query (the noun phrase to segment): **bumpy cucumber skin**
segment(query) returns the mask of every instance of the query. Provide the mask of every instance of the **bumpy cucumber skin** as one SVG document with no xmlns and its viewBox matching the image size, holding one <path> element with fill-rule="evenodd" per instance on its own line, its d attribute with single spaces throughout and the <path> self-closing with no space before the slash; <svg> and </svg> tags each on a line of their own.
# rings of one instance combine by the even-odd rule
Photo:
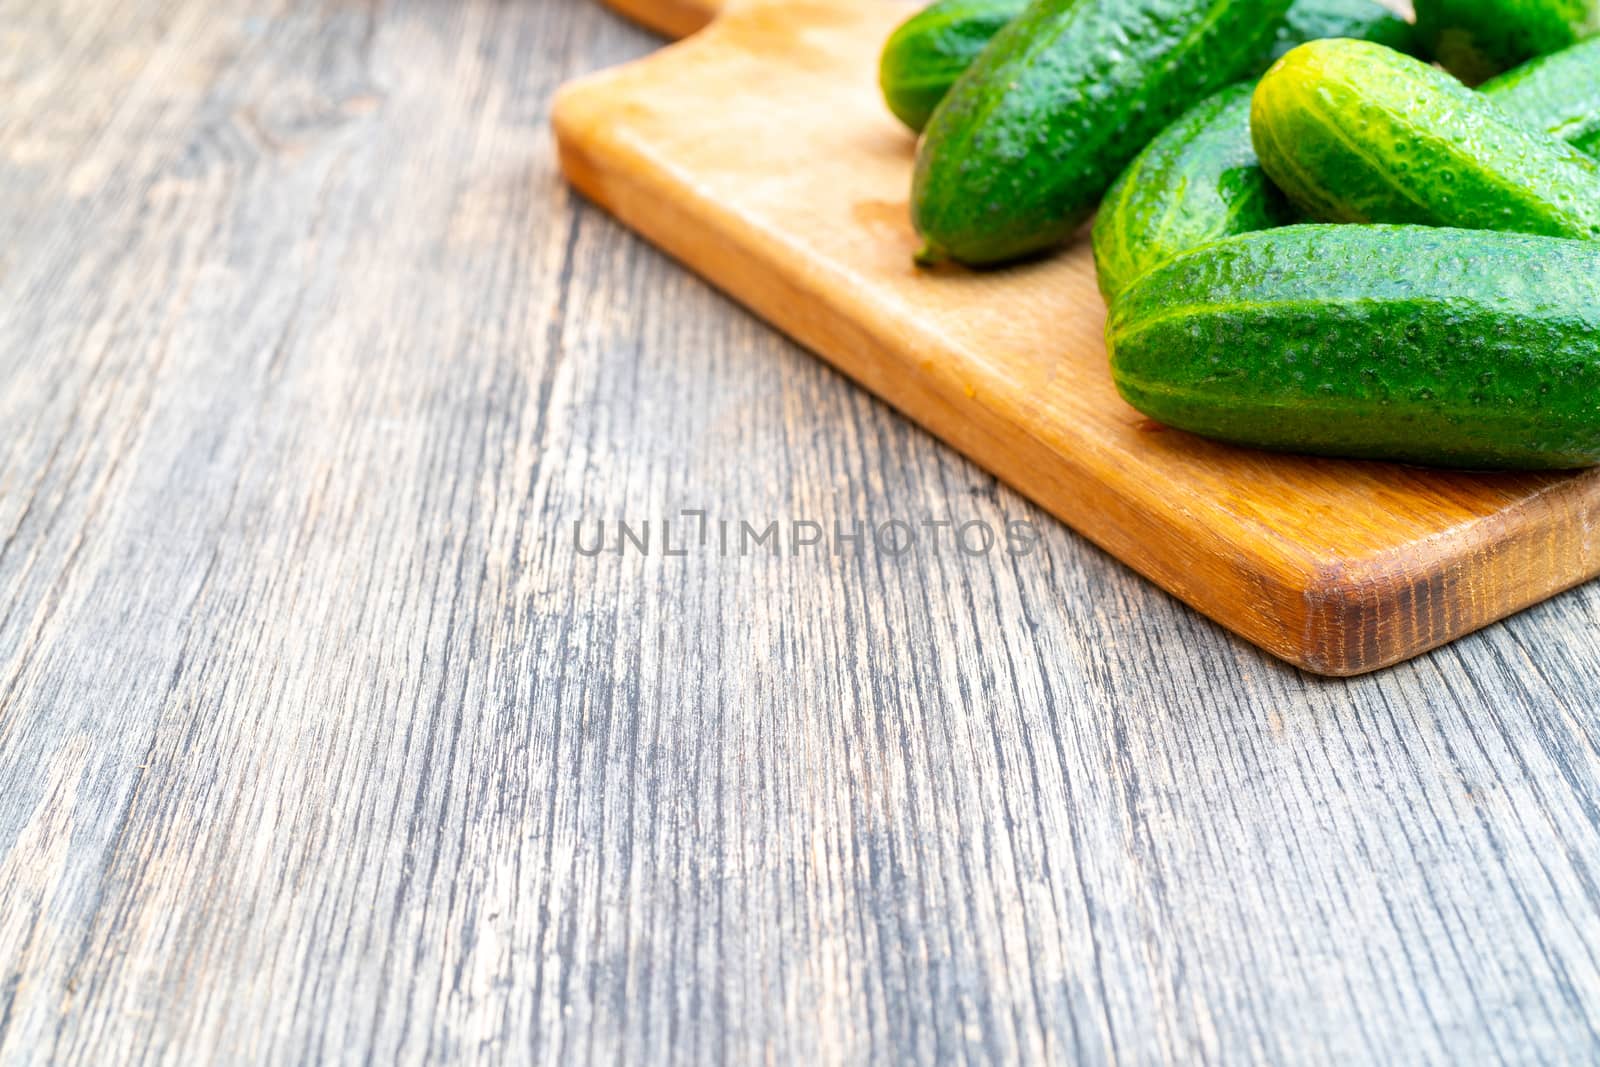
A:
<svg viewBox="0 0 1600 1067">
<path fill-rule="evenodd" d="M 1276 450 L 1471 468 L 1555 469 L 1600 463 L 1600 244 L 1526 235 L 1423 227 L 1301 225 L 1231 238 L 1181 255 L 1136 281 L 1114 305 L 1106 332 L 1114 382 L 1128 403 L 1159 422 L 1217 439 Z"/>
<path fill-rule="evenodd" d="M 1415 26 L 1374 0 L 1295 0 L 1278 32 L 1271 60 L 1276 60 L 1298 45 L 1313 40 L 1332 38 L 1350 38 L 1370 41 L 1413 56 L 1423 56 L 1424 47 Z"/>
<path fill-rule="evenodd" d="M 888 109 L 912 132 L 921 133 L 939 102 L 987 44 L 1027 6 L 1029 0 L 938 0 L 903 22 L 887 41 L 880 59 L 879 82 Z M 1277 32 L 1273 49 L 1262 69 L 1301 43 L 1317 39 L 1341 37 L 1369 40 L 1417 57 L 1423 54 L 1416 27 L 1374 0 L 1294 0 Z"/>
<path fill-rule="evenodd" d="M 891 112 L 914 132 L 920 132 L 943 97 L 992 38 L 1026 8 L 1028 0 L 940 0 L 909 18 L 890 36 L 881 55 L 879 78 L 884 99 Z"/>
<path fill-rule="evenodd" d="M 948 257 L 972 265 L 993 265 L 1059 245 L 1088 217 L 1111 182 L 1146 143 L 1193 103 L 1252 72 L 1270 49 L 1275 25 L 1287 10 L 1287 0 L 1037 0 L 995 38 L 950 91 L 931 118 L 917 159 L 912 192 L 913 221 L 926 242 L 922 261 Z"/>
<path fill-rule="evenodd" d="M 1474 85 L 1531 59 L 1563 49 L 1600 30 L 1600 0 L 1414 0 L 1419 33 L 1433 56 L 1448 70 L 1469 85 Z"/>
<path fill-rule="evenodd" d="M 1250 137 L 1251 84 L 1231 86 L 1196 105 L 1154 139 L 1119 178 L 1103 201 L 1093 227 L 1093 245 L 1100 288 L 1109 302 L 1134 279 L 1174 256 L 1207 242 L 1287 224 L 1295 217 L 1286 200 L 1261 169 Z"/>
<path fill-rule="evenodd" d="M 1402 223 L 1511 231 L 1590 240 L 1600 238 L 1600 166 L 1572 146 L 1512 119 L 1490 100 L 1433 67 L 1368 42 L 1326 39 L 1295 48 L 1267 72 L 1255 91 L 1252 113 L 1253 140 L 1265 171 L 1299 209 L 1318 221 Z"/>
<path fill-rule="evenodd" d="M 1600 158 L 1600 35 L 1557 53 L 1534 60 L 1481 86 L 1480 91 L 1508 113 L 1527 124 L 1561 138 L 1592 157 Z"/>
</svg>

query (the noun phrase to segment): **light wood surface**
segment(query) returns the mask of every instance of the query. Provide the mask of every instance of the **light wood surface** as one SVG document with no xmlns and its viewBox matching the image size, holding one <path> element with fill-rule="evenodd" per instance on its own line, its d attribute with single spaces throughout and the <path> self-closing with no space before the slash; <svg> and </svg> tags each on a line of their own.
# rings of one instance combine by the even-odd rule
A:
<svg viewBox="0 0 1600 1067">
<path fill-rule="evenodd" d="M 0 1064 L 11 1065 L 997 1063 L 1556 1063 L 1593 1061 L 1600 1029 L 1600 587 L 1588 585 L 1410 663 L 1364 678 L 1328 682 L 1285 668 L 1142 580 L 570 193 L 557 171 L 547 104 L 558 81 L 652 52 L 661 42 L 590 2 L 191 0 L 65 7 L 0 0 L 0 428 Z M 1032 519 L 1044 538 L 1034 557 L 578 555 L 572 523 L 673 514 L 686 507 L 728 517 Z"/>
<path fill-rule="evenodd" d="M 1600 473 L 1488 475 L 1281 456 L 1219 445 L 1153 425 L 1119 399 L 1109 379 L 1103 342 L 1104 311 L 1086 238 L 1042 264 L 979 274 L 953 269 L 934 274 L 914 268 L 906 198 L 914 142 L 885 112 L 874 83 L 876 54 L 904 7 L 856 0 L 745 0 L 686 43 L 564 90 L 554 112 L 566 173 L 578 189 L 1103 547 L 1200 610 L 1282 658 L 1319 673 L 1358 674 L 1415 655 L 1574 584 L 1600 570 L 1600 543 L 1592 535 L 1600 509 Z"/>
</svg>

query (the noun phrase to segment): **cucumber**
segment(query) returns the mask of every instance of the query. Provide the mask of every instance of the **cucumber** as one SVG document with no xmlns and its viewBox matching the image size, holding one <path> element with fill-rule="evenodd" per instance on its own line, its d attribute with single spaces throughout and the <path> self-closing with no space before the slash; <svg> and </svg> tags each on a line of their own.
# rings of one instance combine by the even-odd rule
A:
<svg viewBox="0 0 1600 1067">
<path fill-rule="evenodd" d="M 1480 91 L 1508 113 L 1528 124 L 1559 137 L 1590 156 L 1600 158 L 1600 35 L 1557 53 L 1534 60 L 1481 86 Z"/>
<path fill-rule="evenodd" d="M 1569 47 L 1585 37 L 1600 30 L 1600 0 L 1415 0 L 1419 33 L 1435 58 L 1448 70 L 1472 86 L 1531 59 Z"/>
<path fill-rule="evenodd" d="M 917 159 L 912 192 L 912 218 L 925 243 L 919 262 L 951 258 L 973 265 L 998 264 L 1058 245 L 1086 220 L 1111 182 L 1146 143 L 1193 103 L 1252 72 L 1271 48 L 1275 24 L 1287 11 L 1288 0 L 1037 0 L 1000 33 L 954 85 L 929 122 Z"/>
<path fill-rule="evenodd" d="M 1300 44 L 1313 40 L 1332 38 L 1347 38 L 1367 40 L 1413 56 L 1423 56 L 1424 48 L 1415 26 L 1375 0 L 1295 0 L 1279 28 L 1272 56 L 1273 61 Z"/>
<path fill-rule="evenodd" d="M 932 112 L 958 78 L 997 33 L 1017 17 L 1029 0 L 939 0 L 907 19 L 889 38 L 880 57 L 879 82 L 888 109 L 913 132 L 922 132 Z M 1414 26 L 1374 0 L 1295 0 L 1277 29 L 1269 64 L 1297 45 L 1313 39 L 1344 37 L 1368 40 L 1420 57 L 1423 50 Z"/>
<path fill-rule="evenodd" d="M 1286 201 L 1260 167 L 1250 136 L 1251 84 L 1231 86 L 1193 107 L 1149 144 L 1112 187 L 1102 203 L 1093 227 L 1093 247 L 1101 291 L 1109 302 L 1132 280 L 1180 253 L 1214 240 L 1286 224 L 1294 217 Z"/>
<path fill-rule="evenodd" d="M 1518 234 L 1408 226 L 1299 225 L 1222 240 L 1177 257 L 1132 284 L 1113 307 L 1106 334 L 1115 384 L 1128 403 L 1159 422 L 1220 440 L 1277 450 L 1476 468 L 1570 468 L 1600 463 L 1600 244 Z"/>
<path fill-rule="evenodd" d="M 889 110 L 914 132 L 920 132 L 948 90 L 995 35 L 1026 7 L 1028 0 L 940 0 L 909 18 L 891 35 L 881 54 L 879 78 L 881 89 Z"/>
<path fill-rule="evenodd" d="M 1492 100 L 1470 90 L 1442 71 L 1377 45 L 1351 40 L 1326 40 L 1300 45 L 1264 75 L 1253 98 L 1252 140 L 1268 175 L 1305 214 L 1320 221 L 1402 223 L 1511 231 L 1584 239 L 1600 239 L 1600 166 L 1572 146 L 1508 117 Z"/>
</svg>

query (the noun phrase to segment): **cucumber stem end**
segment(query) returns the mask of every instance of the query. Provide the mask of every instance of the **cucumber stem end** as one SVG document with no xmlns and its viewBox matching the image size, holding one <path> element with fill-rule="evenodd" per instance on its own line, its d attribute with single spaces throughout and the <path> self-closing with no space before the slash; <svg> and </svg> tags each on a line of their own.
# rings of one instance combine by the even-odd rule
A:
<svg viewBox="0 0 1600 1067">
<path fill-rule="evenodd" d="M 925 268 L 935 267 L 944 263 L 947 258 L 946 254 L 931 241 L 925 239 L 913 256 L 913 260 L 917 266 Z"/>
</svg>

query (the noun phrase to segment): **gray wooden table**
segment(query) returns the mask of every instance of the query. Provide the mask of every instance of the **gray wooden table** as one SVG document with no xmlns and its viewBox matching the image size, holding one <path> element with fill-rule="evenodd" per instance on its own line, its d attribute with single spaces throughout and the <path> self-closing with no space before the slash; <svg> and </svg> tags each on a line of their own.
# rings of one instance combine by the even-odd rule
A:
<svg viewBox="0 0 1600 1067">
<path fill-rule="evenodd" d="M 573 197 L 557 178 L 546 120 L 550 92 L 562 79 L 646 53 L 658 42 L 584 0 L 153 0 L 144 4 L 0 2 L 0 904 L 0 1063 L 451 1062 L 639 1063 L 1560 1061 L 1600 1057 L 1600 590 L 1584 588 L 1410 665 L 1352 682 L 1321 681 L 1280 666 L 1146 584 Z M 938 521 L 1038 524 L 1035 553 L 718 552 L 658 525 L 687 509 L 735 523 Z M 586 553 L 583 529 L 654 519 L 652 551 Z"/>
</svg>

